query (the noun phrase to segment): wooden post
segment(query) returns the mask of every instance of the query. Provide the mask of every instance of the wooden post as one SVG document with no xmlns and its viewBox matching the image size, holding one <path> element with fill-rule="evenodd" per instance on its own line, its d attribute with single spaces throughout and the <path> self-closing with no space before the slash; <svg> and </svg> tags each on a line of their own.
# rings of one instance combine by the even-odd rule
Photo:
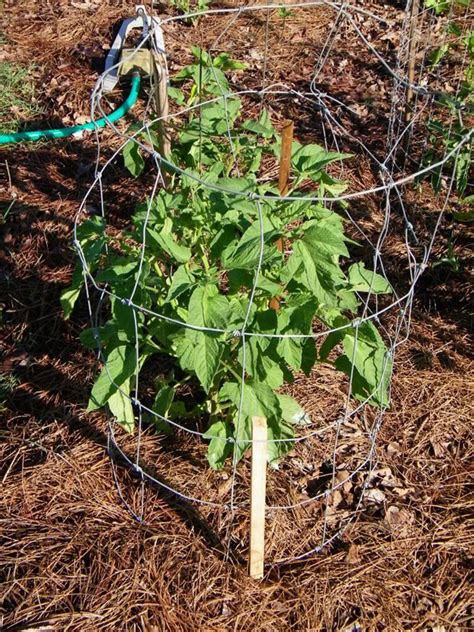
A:
<svg viewBox="0 0 474 632">
<path fill-rule="evenodd" d="M 283 128 L 281 138 L 281 150 L 279 168 L 279 179 L 278 186 L 280 196 L 286 196 L 288 192 L 290 171 L 291 167 L 291 160 L 294 125 L 293 121 L 287 121 Z M 280 308 L 280 298 L 275 296 L 270 299 L 269 307 L 277 312 Z M 279 251 L 283 253 L 284 245 L 283 240 L 281 237 L 276 240 L 275 244 Z"/>
<path fill-rule="evenodd" d="M 250 540 L 249 575 L 255 579 L 259 579 L 263 578 L 264 562 L 265 520 L 266 475 L 267 455 L 267 421 L 265 417 L 260 417 L 256 416 L 252 418 L 252 440 L 251 494 Z"/>
</svg>

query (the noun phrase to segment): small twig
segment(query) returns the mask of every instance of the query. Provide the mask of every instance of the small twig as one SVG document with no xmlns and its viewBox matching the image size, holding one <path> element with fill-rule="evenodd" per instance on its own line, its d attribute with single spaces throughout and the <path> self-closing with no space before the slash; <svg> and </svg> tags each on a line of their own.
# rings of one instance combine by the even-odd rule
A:
<svg viewBox="0 0 474 632">
<path fill-rule="evenodd" d="M 13 189 L 12 184 L 12 180 L 8 162 L 5 158 L 5 165 L 8 179 L 9 189 L 12 195 L 12 197 L 16 197 L 16 194 L 11 190 Z"/>
</svg>

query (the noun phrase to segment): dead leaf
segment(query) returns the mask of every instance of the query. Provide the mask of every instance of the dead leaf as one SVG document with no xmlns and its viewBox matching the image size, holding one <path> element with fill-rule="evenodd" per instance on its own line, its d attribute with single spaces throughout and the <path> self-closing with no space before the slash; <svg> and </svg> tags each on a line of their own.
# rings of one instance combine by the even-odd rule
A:
<svg viewBox="0 0 474 632">
<path fill-rule="evenodd" d="M 394 487 L 392 491 L 402 498 L 408 495 L 409 493 L 414 491 L 414 489 L 412 488 L 406 488 Z"/>
<path fill-rule="evenodd" d="M 343 500 L 342 494 L 339 490 L 335 490 L 332 495 L 331 497 L 333 506 L 337 508 L 341 503 Z"/>
<path fill-rule="evenodd" d="M 440 457 L 444 455 L 445 453 L 445 445 L 447 444 L 434 440 L 430 440 L 430 443 L 432 447 L 435 457 Z"/>
<path fill-rule="evenodd" d="M 337 483 L 341 485 L 342 490 L 346 493 L 350 492 L 352 488 L 352 481 L 350 477 L 350 472 L 347 470 L 341 470 L 337 472 L 335 479 L 336 478 Z"/>
<path fill-rule="evenodd" d="M 401 534 L 406 534 L 410 526 L 413 522 L 414 518 L 410 512 L 403 508 L 401 509 L 394 505 L 392 505 L 387 508 L 385 515 L 385 520 L 390 526 L 392 530 L 397 532 Z"/>
<path fill-rule="evenodd" d="M 345 558 L 345 560 L 348 564 L 353 565 L 359 564 L 362 560 L 359 554 L 359 549 L 358 545 L 354 544 L 352 544 L 349 548 L 348 552 Z"/>
<path fill-rule="evenodd" d="M 370 502 L 380 503 L 384 502 L 386 497 L 383 491 L 377 488 L 372 488 L 374 489 L 369 489 L 366 495 L 367 500 L 372 501 Z"/>
</svg>

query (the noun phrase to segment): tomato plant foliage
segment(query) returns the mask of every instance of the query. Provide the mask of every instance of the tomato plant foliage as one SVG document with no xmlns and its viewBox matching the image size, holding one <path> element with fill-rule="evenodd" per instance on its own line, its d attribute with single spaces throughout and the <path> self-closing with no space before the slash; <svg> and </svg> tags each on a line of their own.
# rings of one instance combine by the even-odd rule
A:
<svg viewBox="0 0 474 632">
<path fill-rule="evenodd" d="M 152 419 L 163 433 L 172 431 L 166 420 L 207 417 L 208 463 L 218 469 L 232 453 L 239 460 L 249 447 L 252 416 L 261 415 L 268 419 L 270 440 L 269 460 L 275 464 L 292 446 L 297 427 L 307 425 L 309 418 L 300 403 L 280 391 L 299 371 L 309 375 L 316 363 L 326 363 L 351 376 L 353 396 L 375 406 L 387 406 L 391 363 L 383 341 L 372 321 L 355 322 L 365 293 L 391 293 L 386 279 L 358 262 L 348 266 L 349 248 L 358 248 L 345 234 L 343 217 L 322 203 L 279 200 L 276 185 L 262 176 L 262 161 L 278 162 L 281 141 L 265 109 L 257 120 L 244 118 L 241 100 L 230 94 L 224 70 L 242 67 L 222 53 L 216 61 L 205 56 L 204 70 L 209 70 L 208 83 L 195 87 L 202 77 L 194 63 L 179 74 L 171 94 L 178 103 L 212 100 L 189 113 L 173 143 L 168 187 L 137 207 L 130 230 L 120 240 L 106 236 L 103 220 L 93 217 L 80 224 L 77 234 L 88 267 L 98 284 L 106 284 L 111 294 L 107 321 L 99 327 L 82 332 L 82 343 L 93 348 L 98 337 L 107 362 L 91 390 L 90 411 L 108 404 L 117 421 L 130 431 L 134 429 L 133 401 L 136 375 L 149 357 L 167 358 L 168 374 L 156 384 Z M 329 175 L 325 168 L 348 155 L 326 151 L 318 145 L 293 143 L 291 196 L 299 197 L 302 182 L 325 197 L 338 195 L 346 186 Z M 133 176 L 142 171 L 144 159 L 138 147 L 125 147 L 124 160 Z M 63 306 L 68 316 L 80 291 L 82 278 L 80 265 L 71 286 L 63 295 Z M 338 331 L 328 334 L 318 346 L 312 334 L 317 323 Z M 197 394 L 191 404 L 180 397 L 183 383 L 193 384 Z M 126 304 L 133 291 L 133 304 L 142 306 L 147 312 Z M 269 306 L 273 297 L 278 297 L 278 310 Z M 197 60 L 203 59 L 201 50 L 194 50 Z M 281 238 L 285 246 L 282 252 L 276 245 Z M 202 186 L 195 177 L 213 186 Z M 258 202 L 251 193 L 263 196 Z"/>
</svg>

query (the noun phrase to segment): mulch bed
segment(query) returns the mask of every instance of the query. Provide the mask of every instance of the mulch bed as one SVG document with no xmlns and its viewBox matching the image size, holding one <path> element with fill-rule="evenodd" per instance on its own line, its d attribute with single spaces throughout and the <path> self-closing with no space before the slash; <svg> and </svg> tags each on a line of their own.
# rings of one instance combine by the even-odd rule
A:
<svg viewBox="0 0 474 632">
<path fill-rule="evenodd" d="M 311 559 L 281 566 L 270 566 L 262 583 L 249 580 L 246 569 L 248 522 L 245 512 L 238 512 L 231 525 L 229 514 L 192 506 L 139 481 L 127 468 L 116 465 L 117 482 L 129 505 L 139 508 L 143 491 L 146 511 L 144 524 L 137 524 L 120 501 L 107 452 L 106 421 L 102 414 L 84 412 L 97 367 L 96 357 L 80 345 L 78 335 L 87 324 L 86 302 L 80 301 L 70 322 L 63 319 L 58 296 L 70 280 L 74 261 L 70 232 L 79 204 L 92 180 L 95 149 L 92 137 L 78 140 L 0 150 L 0 163 L 5 169 L 5 202 L 15 199 L 7 220 L 1 227 L 3 242 L 0 248 L 2 294 L 1 373 L 15 375 L 18 385 L 5 403 L 0 424 L 0 596 L 0 628 L 7 630 L 79 631 L 114 630 L 168 631 L 221 630 L 421 630 L 436 632 L 473 629 L 474 615 L 469 595 L 469 556 L 473 546 L 469 465 L 473 454 L 469 439 L 473 407 L 471 387 L 472 357 L 469 348 L 469 278 L 464 264 L 457 273 L 441 266 L 427 271 L 416 291 L 411 338 L 399 352 L 393 383 L 393 401 L 378 439 L 378 463 L 371 482 L 372 502 L 365 503 L 357 520 L 334 545 Z M 69 124 L 88 113 L 90 93 L 118 20 L 133 11 L 132 3 L 109 0 L 101 2 L 31 1 L 25 14 L 19 3 L 5 0 L 3 18 L 7 40 L 1 47 L 2 58 L 36 62 L 38 93 L 46 115 L 34 125 Z M 194 441 L 166 442 L 147 431 L 143 441 L 143 456 L 150 469 L 175 486 L 221 501 L 228 489 L 226 473 L 212 474 L 205 465 L 205 448 Z M 288 43 L 272 21 L 271 36 L 282 42 L 269 62 L 269 79 L 301 83 L 310 76 L 317 48 L 310 46 L 328 27 L 328 15 L 316 11 L 312 19 L 287 18 Z M 323 88 L 353 104 L 364 98 L 364 87 L 376 71 L 358 46 L 343 36 L 321 80 Z M 308 510 L 281 513 L 268 519 L 269 559 L 276 559 L 309 548 L 321 522 L 321 505 Z M 269 489 L 277 502 L 291 491 L 296 471 L 299 475 L 297 489 L 317 485 L 330 445 L 313 443 L 310 454 L 298 454 L 269 476 Z M 184 54 L 191 44 L 209 44 L 223 27 L 215 18 L 203 24 L 170 26 L 169 42 L 172 71 L 191 59 Z M 142 196 L 118 162 L 108 174 L 111 217 L 121 226 Z M 337 406 L 332 373 L 319 371 L 309 380 L 294 383 L 293 392 L 311 400 L 312 415 L 323 415 Z M 242 27 L 231 31 L 221 50 L 231 50 L 236 59 L 246 59 L 265 33 L 265 21 L 242 20 Z M 382 146 L 388 94 L 381 89 L 380 104 L 372 94 L 366 126 L 352 128 L 374 147 Z M 419 213 L 420 233 L 430 230 L 435 202 L 423 188 Z M 449 216 L 442 226 L 433 256 L 443 254 L 452 229 Z M 358 189 L 374 181 L 368 163 L 367 168 L 350 174 Z M 388 24 L 397 17 L 398 3 L 363 3 L 386 11 Z M 348 487 L 339 510 L 350 510 L 357 490 Z M 308 116 L 296 133 L 318 136 Z M 391 274 L 402 265 L 394 236 Z M 457 243 L 463 261 L 468 261 L 467 236 Z M 125 451 L 133 453 L 134 439 L 119 435 Z M 238 475 L 243 486 L 248 484 L 248 464 L 244 463 Z M 334 81 L 335 72 L 346 59 L 344 80 Z M 107 131 L 103 137 L 106 153 L 115 142 Z M 230 554 L 224 542 L 230 528 L 232 534 Z M 381 78 L 379 86 L 391 85 Z"/>
</svg>

